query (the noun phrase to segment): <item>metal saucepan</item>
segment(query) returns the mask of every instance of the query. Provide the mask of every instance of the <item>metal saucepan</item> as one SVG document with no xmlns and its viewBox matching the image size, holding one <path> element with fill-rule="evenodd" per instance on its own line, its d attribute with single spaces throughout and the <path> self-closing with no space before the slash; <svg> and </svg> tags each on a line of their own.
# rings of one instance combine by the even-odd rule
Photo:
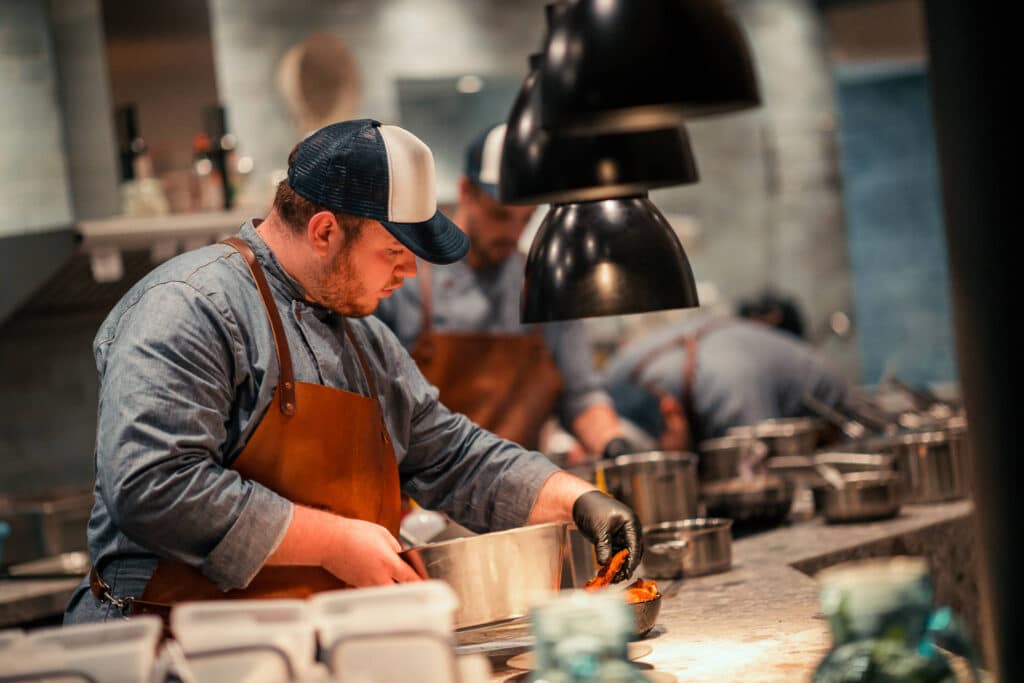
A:
<svg viewBox="0 0 1024 683">
<path fill-rule="evenodd" d="M 899 512 L 902 495 L 901 477 L 897 473 L 883 470 L 854 472 L 842 474 L 837 470 L 831 469 L 843 484 L 839 487 L 827 484 L 814 489 L 815 509 L 822 513 L 827 522 L 849 522 L 882 519 L 894 516 Z"/>
<path fill-rule="evenodd" d="M 824 425 L 822 421 L 811 418 L 781 418 L 763 420 L 747 425 L 733 427 L 727 430 L 726 436 L 745 436 L 761 440 L 768 446 L 768 457 L 792 455 L 804 455 L 812 453 L 818 445 Z"/>
<path fill-rule="evenodd" d="M 933 503 L 965 498 L 970 492 L 966 446 L 962 436 L 943 431 L 906 434 L 875 445 L 880 452 L 894 455 L 897 470 L 903 476 L 907 490 L 907 503 Z"/>
<path fill-rule="evenodd" d="M 968 470 L 969 465 L 966 441 L 966 419 L 962 416 L 953 416 L 943 422 L 943 428 L 928 431 L 908 432 L 877 436 L 854 440 L 841 444 L 845 451 L 890 455 L 893 459 L 895 468 L 903 477 L 905 490 L 905 503 L 933 503 L 963 498 L 970 494 Z M 811 408 L 828 417 L 815 402 L 805 397 L 805 403 Z"/>
<path fill-rule="evenodd" d="M 491 625 L 527 616 L 531 606 L 560 587 L 566 539 L 566 525 L 562 523 L 548 523 L 423 545 L 401 552 L 400 556 L 423 577 L 443 580 L 453 588 L 461 602 L 454 619 L 456 629 Z"/>
<path fill-rule="evenodd" d="M 596 462 L 596 478 L 598 485 L 618 500 L 630 506 L 635 511 L 643 526 L 667 521 L 697 517 L 699 503 L 697 469 L 697 456 L 691 453 L 676 451 L 652 451 L 621 456 L 609 461 Z"/>
<path fill-rule="evenodd" d="M 644 528 L 644 556 L 642 564 L 643 573 L 657 579 L 670 579 L 704 575 L 728 571 L 732 564 L 731 542 L 732 520 L 717 518 L 699 518 L 662 523 Z"/>
<path fill-rule="evenodd" d="M 701 482 L 719 481 L 738 478 L 748 479 L 765 471 L 764 467 L 769 451 L 767 444 L 760 440 L 749 436 L 737 436 L 733 435 L 706 440 L 698 443 L 698 451 L 700 455 L 698 466 L 698 474 Z"/>
</svg>

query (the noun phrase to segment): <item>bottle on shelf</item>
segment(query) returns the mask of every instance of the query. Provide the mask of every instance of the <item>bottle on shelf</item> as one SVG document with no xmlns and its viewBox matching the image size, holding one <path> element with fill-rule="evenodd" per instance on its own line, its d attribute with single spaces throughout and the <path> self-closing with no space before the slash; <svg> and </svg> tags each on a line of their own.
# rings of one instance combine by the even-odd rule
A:
<svg viewBox="0 0 1024 683">
<path fill-rule="evenodd" d="M 149 148 L 140 131 L 136 106 L 132 104 L 126 104 L 117 108 L 115 115 L 117 126 L 121 167 L 121 179 L 122 213 L 126 215 L 144 216 L 163 215 L 169 213 L 169 205 L 160 182 L 154 176 L 152 159 L 149 153 Z"/>
<path fill-rule="evenodd" d="M 218 105 L 206 107 L 204 114 L 205 128 L 209 141 L 208 157 L 212 163 L 213 173 L 218 174 L 221 179 L 223 190 L 223 200 L 222 207 L 225 211 L 233 208 L 238 189 L 237 184 L 237 170 L 235 160 L 235 152 L 237 145 L 237 140 L 235 136 L 228 132 L 225 107 Z"/>
</svg>

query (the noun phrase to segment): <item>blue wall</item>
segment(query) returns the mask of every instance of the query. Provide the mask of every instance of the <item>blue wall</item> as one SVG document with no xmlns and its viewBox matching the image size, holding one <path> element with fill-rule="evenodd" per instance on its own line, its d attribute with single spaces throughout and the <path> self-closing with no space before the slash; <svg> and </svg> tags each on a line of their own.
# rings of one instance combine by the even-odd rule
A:
<svg viewBox="0 0 1024 683">
<path fill-rule="evenodd" d="M 842 183 L 855 312 L 859 324 L 863 383 L 875 384 L 889 371 L 915 383 L 956 381 L 946 250 L 927 78 L 924 67 L 837 70 L 836 77 L 840 128 Z"/>
</svg>

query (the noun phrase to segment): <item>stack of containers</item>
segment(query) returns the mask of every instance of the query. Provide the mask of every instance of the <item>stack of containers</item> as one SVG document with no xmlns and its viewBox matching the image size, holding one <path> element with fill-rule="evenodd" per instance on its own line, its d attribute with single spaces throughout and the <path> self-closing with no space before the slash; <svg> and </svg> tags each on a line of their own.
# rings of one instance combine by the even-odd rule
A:
<svg viewBox="0 0 1024 683">
<path fill-rule="evenodd" d="M 141 616 L 130 620 L 39 629 L 25 634 L 6 632 L 0 642 L 0 670 L 6 676 L 29 679 L 58 678 L 70 680 L 75 678 L 112 683 L 143 683 L 150 680 L 162 629 L 161 621 L 158 617 Z"/>
<path fill-rule="evenodd" d="M 184 653 L 192 678 L 198 683 L 229 680 L 250 683 L 281 683 L 317 675 L 322 668 L 315 660 L 316 648 L 315 634 L 308 603 L 302 600 L 275 599 L 271 600 L 233 600 L 184 603 L 175 607 L 171 615 L 171 628 Z"/>
<path fill-rule="evenodd" d="M 480 680 L 489 677 L 489 666 L 486 659 L 456 658 L 452 636 L 455 613 L 459 603 L 454 591 L 444 582 L 432 580 L 422 582 L 366 589 L 333 591 L 310 597 L 313 619 L 322 650 L 322 659 L 327 663 L 332 675 L 371 680 L 377 683 L 397 683 L 414 680 L 424 683 L 456 683 L 461 680 Z"/>
</svg>

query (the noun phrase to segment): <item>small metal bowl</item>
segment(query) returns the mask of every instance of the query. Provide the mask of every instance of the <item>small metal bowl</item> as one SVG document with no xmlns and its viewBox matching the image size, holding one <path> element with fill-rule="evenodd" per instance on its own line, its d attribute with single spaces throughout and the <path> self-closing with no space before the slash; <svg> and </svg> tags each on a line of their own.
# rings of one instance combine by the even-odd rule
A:
<svg viewBox="0 0 1024 683">
<path fill-rule="evenodd" d="M 630 603 L 633 610 L 636 627 L 636 638 L 641 639 L 647 636 L 654 627 L 661 608 L 662 596 L 659 592 L 658 595 L 652 599 L 635 603 Z"/>
</svg>

